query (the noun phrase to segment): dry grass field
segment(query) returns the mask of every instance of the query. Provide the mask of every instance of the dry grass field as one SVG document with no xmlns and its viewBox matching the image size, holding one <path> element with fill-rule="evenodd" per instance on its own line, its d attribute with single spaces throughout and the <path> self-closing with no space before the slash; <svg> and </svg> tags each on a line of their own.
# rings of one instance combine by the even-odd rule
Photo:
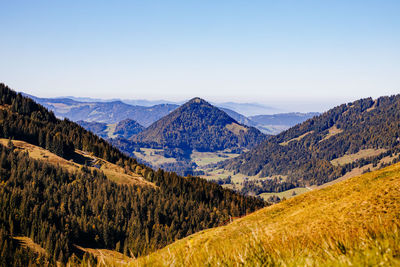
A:
<svg viewBox="0 0 400 267">
<path fill-rule="evenodd" d="M 353 162 L 359 159 L 371 157 L 376 156 L 383 153 L 387 151 L 386 149 L 363 149 L 356 153 L 352 154 L 345 155 L 341 157 L 334 159 L 331 161 L 332 165 L 338 166 L 339 165 L 345 165 L 345 164 Z"/>
<path fill-rule="evenodd" d="M 203 152 L 193 151 L 191 155 L 191 161 L 195 162 L 200 168 L 202 168 L 209 164 L 213 164 L 225 160 L 239 156 L 241 154 L 226 152 L 228 151 L 208 152 Z"/>
<path fill-rule="evenodd" d="M 305 134 L 299 136 L 295 138 L 293 138 L 285 142 L 280 143 L 280 145 L 285 146 L 287 146 L 290 142 L 294 141 L 298 141 L 300 140 L 309 134 L 311 134 L 315 131 L 311 131 L 304 133 Z"/>
<path fill-rule="evenodd" d="M 139 159 L 141 159 L 147 162 L 151 162 L 152 165 L 157 166 L 161 164 L 168 163 L 175 163 L 177 159 L 173 158 L 169 158 L 165 157 L 164 156 L 157 153 L 162 151 L 162 149 L 142 148 L 141 147 L 141 152 L 134 152 L 135 157 Z"/>
<path fill-rule="evenodd" d="M 321 266 L 394 266 L 400 264 L 400 163 L 384 169 L 354 177 L 328 187 L 306 193 L 258 211 L 225 226 L 203 231 L 178 241 L 150 255 L 137 260 L 130 266 Z"/>
<path fill-rule="evenodd" d="M 297 195 L 299 195 L 307 192 L 311 190 L 311 189 L 306 188 L 302 187 L 299 187 L 277 193 L 263 193 L 258 196 L 262 197 L 264 200 L 268 200 L 269 197 L 273 196 L 277 196 L 281 199 L 284 198 L 288 199 Z"/>
<path fill-rule="evenodd" d="M 342 129 L 338 129 L 335 124 L 334 127 L 333 125 L 330 129 L 329 127 L 329 131 L 327 135 L 321 140 L 318 142 L 321 142 L 330 138 L 331 137 L 340 133 L 344 131 Z"/>
</svg>

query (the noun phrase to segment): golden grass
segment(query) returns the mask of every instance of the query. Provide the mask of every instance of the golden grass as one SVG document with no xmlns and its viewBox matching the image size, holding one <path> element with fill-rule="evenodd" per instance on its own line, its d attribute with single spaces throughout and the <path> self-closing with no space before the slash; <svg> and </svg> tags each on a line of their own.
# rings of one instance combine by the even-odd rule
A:
<svg viewBox="0 0 400 267">
<path fill-rule="evenodd" d="M 147 181 L 141 176 L 135 173 L 131 172 L 127 173 L 123 168 L 117 165 L 96 157 L 90 154 L 79 150 L 74 151 L 90 160 L 96 161 L 96 164 L 101 165 L 100 170 L 104 172 L 108 179 L 120 184 L 133 184 L 145 186 L 150 186 L 154 187 L 155 185 Z M 54 165 L 58 165 L 67 170 L 72 172 L 80 169 L 83 166 L 71 160 L 67 160 L 54 154 L 49 151 L 38 146 L 33 145 L 24 141 L 12 140 L 13 143 L 16 149 L 28 152 L 29 157 L 38 160 L 42 160 Z M 0 138 L 0 144 L 7 146 L 9 139 Z M 93 167 L 88 167 L 91 169 L 96 169 Z"/>
<path fill-rule="evenodd" d="M 259 196 L 265 200 L 269 200 L 267 199 L 272 196 L 277 196 L 281 199 L 284 198 L 288 199 L 297 195 L 299 195 L 307 192 L 311 190 L 311 187 L 310 189 L 302 187 L 298 187 L 296 188 L 295 188 L 277 193 L 263 193 L 259 195 Z M 295 193 L 295 195 L 292 194 Z"/>
<path fill-rule="evenodd" d="M 366 112 L 369 112 L 375 109 L 377 105 L 377 102 L 379 101 L 375 100 L 374 99 L 374 103 L 371 107 L 366 110 Z"/>
<path fill-rule="evenodd" d="M 37 160 L 43 160 L 51 164 L 55 165 L 59 165 L 66 169 L 70 171 L 74 171 L 78 169 L 80 167 L 79 164 L 74 163 L 56 155 L 56 154 L 52 153 L 49 151 L 38 146 L 36 146 L 26 142 L 17 140 L 12 140 L 13 144 L 17 150 L 25 151 L 28 152 L 29 156 L 30 157 Z M 7 146 L 9 139 L 0 138 L 0 143 L 5 146 Z"/>
<path fill-rule="evenodd" d="M 175 163 L 177 159 L 173 158 L 167 158 L 161 155 L 156 153 L 156 152 L 160 152 L 163 150 L 161 149 L 141 148 L 142 153 L 140 152 L 134 152 L 135 157 L 139 159 L 141 159 L 147 162 L 151 162 L 152 165 L 157 166 L 158 166 L 165 163 Z"/>
<path fill-rule="evenodd" d="M 226 125 L 225 127 L 230 131 L 236 135 L 240 135 L 240 134 L 242 130 L 245 134 L 248 130 L 249 129 L 243 126 L 233 122 L 233 123 Z"/>
<path fill-rule="evenodd" d="M 307 132 L 295 138 L 293 138 L 285 142 L 279 143 L 281 146 L 287 146 L 290 142 L 295 141 L 299 141 L 305 137 L 306 136 L 310 134 L 314 133 L 314 131 L 311 131 Z"/>
<path fill-rule="evenodd" d="M 112 265 L 114 266 L 125 265 L 128 263 L 133 261 L 134 259 L 127 256 L 119 252 L 113 250 L 103 249 L 84 248 L 80 246 L 75 245 L 76 248 L 82 251 L 93 255 L 97 260 L 100 266 L 101 265 L 108 266 Z"/>
<path fill-rule="evenodd" d="M 400 164 L 396 164 L 381 170 L 355 177 L 328 187 L 303 194 L 253 213 L 228 225 L 203 231 L 178 241 L 148 256 L 140 258 L 130 265 L 135 266 L 280 266 L 371 266 L 376 265 L 391 266 L 400 264 L 400 234 L 399 230 L 400 212 Z"/>
<path fill-rule="evenodd" d="M 212 164 L 220 162 L 224 160 L 236 157 L 240 155 L 241 154 L 233 153 L 229 153 L 224 151 L 212 152 L 203 152 L 193 151 L 191 155 L 191 161 L 195 162 L 200 168 L 205 166 L 209 164 Z"/>
<path fill-rule="evenodd" d="M 343 165 L 354 162 L 355 161 L 359 159 L 371 157 L 376 156 L 383 153 L 387 151 L 387 149 L 363 149 L 356 153 L 352 154 L 345 155 L 341 157 L 331 160 L 332 165 L 338 166 L 339 165 Z"/>
<path fill-rule="evenodd" d="M 336 125 L 335 125 L 330 128 L 329 127 L 329 131 L 327 135 L 321 140 L 318 142 L 321 142 L 328 139 L 333 136 L 343 132 L 343 130 L 342 129 L 338 129 Z"/>
<path fill-rule="evenodd" d="M 38 254 L 43 255 L 47 255 L 47 251 L 38 244 L 34 242 L 31 238 L 23 236 L 19 236 L 21 237 L 13 237 L 13 239 L 17 241 L 21 247 L 27 248 Z"/>
</svg>

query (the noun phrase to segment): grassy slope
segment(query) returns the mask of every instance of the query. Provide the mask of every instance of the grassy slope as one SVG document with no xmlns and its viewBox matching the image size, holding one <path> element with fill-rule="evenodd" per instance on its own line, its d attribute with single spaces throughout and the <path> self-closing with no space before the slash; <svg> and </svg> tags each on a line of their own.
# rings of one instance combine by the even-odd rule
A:
<svg viewBox="0 0 400 267">
<path fill-rule="evenodd" d="M 78 150 L 76 150 L 77 155 L 80 155 L 84 158 L 90 161 L 96 162 L 96 165 L 100 166 L 100 170 L 106 175 L 108 179 L 120 184 L 134 184 L 146 186 L 154 186 L 154 184 L 147 181 L 142 177 L 137 174 L 133 173 L 126 173 L 124 169 L 117 165 L 96 157 L 88 153 Z M 34 159 L 42 160 L 54 165 L 59 165 L 64 168 L 70 171 L 76 171 L 80 169 L 82 165 L 78 163 L 71 160 L 69 161 L 54 154 L 47 150 L 37 146 L 30 144 L 26 142 L 17 140 L 12 141 L 16 148 L 28 152 L 29 156 Z M 0 144 L 7 146 L 9 139 L 0 138 Z M 94 169 L 94 167 L 90 167 L 88 168 Z"/>
<path fill-rule="evenodd" d="M 250 266 L 259 265 L 282 265 L 289 266 L 306 265 L 310 266 L 315 265 L 345 266 L 350 265 L 376 265 L 380 264 L 388 266 L 400 264 L 400 234 L 399 230 L 400 212 L 400 164 L 396 164 L 381 170 L 355 177 L 329 187 L 309 192 L 278 204 L 265 208 L 222 227 L 215 228 L 203 231 L 176 242 L 146 257 L 140 258 L 131 265 L 165 266 L 169 265 L 182 266 L 188 265 L 197 266 L 212 265 L 239 265 L 243 263 Z"/>
</svg>

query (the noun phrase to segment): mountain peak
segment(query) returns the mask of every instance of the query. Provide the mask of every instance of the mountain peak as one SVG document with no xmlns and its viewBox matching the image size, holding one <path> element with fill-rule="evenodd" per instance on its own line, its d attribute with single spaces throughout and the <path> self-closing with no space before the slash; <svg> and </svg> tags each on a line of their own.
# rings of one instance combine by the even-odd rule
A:
<svg viewBox="0 0 400 267">
<path fill-rule="evenodd" d="M 211 105 L 208 102 L 203 99 L 199 97 L 194 97 L 196 98 L 193 98 L 186 103 L 189 104 L 195 104 L 193 103 L 200 104 L 206 104 Z"/>
<path fill-rule="evenodd" d="M 250 148 L 264 141 L 265 136 L 260 132 L 257 129 L 241 125 L 227 114 L 199 97 L 195 97 L 180 107 L 161 119 L 154 123 L 145 130 L 137 135 L 133 137 L 133 141 L 144 143 L 154 146 L 163 147 L 177 148 L 185 150 L 212 151 L 223 150 L 229 148 Z"/>
</svg>

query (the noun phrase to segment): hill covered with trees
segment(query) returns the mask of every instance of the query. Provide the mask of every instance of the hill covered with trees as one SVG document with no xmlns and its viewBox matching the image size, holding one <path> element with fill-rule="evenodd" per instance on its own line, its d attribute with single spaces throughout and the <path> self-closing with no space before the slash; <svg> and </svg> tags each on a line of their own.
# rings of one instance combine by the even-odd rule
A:
<svg viewBox="0 0 400 267">
<path fill-rule="evenodd" d="M 154 170 L 125 155 L 102 139 L 67 119 L 58 120 L 52 112 L 28 98 L 17 93 L 0 83 L 0 137 L 24 141 L 46 149 L 63 158 L 75 162 L 77 156 L 76 148 L 120 166 L 128 172 L 137 173 L 156 186 L 125 185 L 117 184 L 109 180 L 102 171 L 84 165 L 78 170 L 72 171 L 51 163 L 31 158 L 28 153 L 14 148 L 11 141 L 8 147 L 0 145 L 0 248 L 4 256 L 11 260 L 8 264 L 17 264 L 28 265 L 29 261 L 26 256 L 12 240 L 14 236 L 24 236 L 30 238 L 47 252 L 47 262 L 65 262 L 74 254 L 78 254 L 76 246 L 95 248 L 105 248 L 136 256 L 143 255 L 162 247 L 178 239 L 203 229 L 216 226 L 231 216 L 240 216 L 262 207 L 266 204 L 258 199 L 243 196 L 202 179 L 194 177 L 183 178 L 173 173 Z"/>
<path fill-rule="evenodd" d="M 370 163 L 377 164 L 383 157 L 392 156 L 399 152 L 400 144 L 400 95 L 381 97 L 375 100 L 369 98 L 363 99 L 347 104 L 343 104 L 293 127 L 288 130 L 270 138 L 261 145 L 238 157 L 221 163 L 219 167 L 248 175 L 257 175 L 261 177 L 269 177 L 275 175 L 287 176 L 285 183 L 291 183 L 295 186 L 302 185 L 319 185 L 333 180 L 343 175 L 353 169 Z M 374 151 L 371 155 L 356 159 L 355 155 L 364 151 Z M 346 157 L 355 159 L 346 161 L 340 160 Z"/>
<path fill-rule="evenodd" d="M 132 138 L 132 140 L 142 145 L 146 145 L 150 147 L 171 148 L 177 148 L 186 151 L 196 150 L 199 151 L 214 151 L 228 149 L 232 148 L 236 149 L 251 148 L 265 140 L 267 137 L 255 128 L 242 125 L 222 111 L 203 100 L 199 98 L 194 98 L 188 102 L 161 119 L 154 123 L 145 130 Z"/>
</svg>

